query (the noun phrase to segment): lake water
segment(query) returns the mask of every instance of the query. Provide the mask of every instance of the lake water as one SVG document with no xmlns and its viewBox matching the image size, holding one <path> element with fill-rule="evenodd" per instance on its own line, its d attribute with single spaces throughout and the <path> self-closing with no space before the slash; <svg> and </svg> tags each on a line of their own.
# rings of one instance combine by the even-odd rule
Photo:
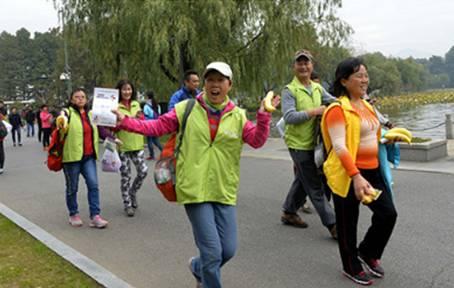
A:
<svg viewBox="0 0 454 288">
<path fill-rule="evenodd" d="M 381 112 L 387 116 L 397 126 L 406 128 L 412 132 L 414 136 L 435 139 L 446 139 L 445 124 L 446 114 L 454 114 L 454 107 L 454 103 L 440 103 L 438 104 L 432 104 L 416 107 L 406 110 L 392 110 L 388 111 L 382 110 Z M 454 119 L 454 115 L 450 116 Z M 441 122 L 444 124 L 440 126 Z M 433 128 L 435 126 L 439 127 Z"/>
<path fill-rule="evenodd" d="M 452 120 L 454 120 L 454 103 L 443 103 L 441 104 L 431 104 L 412 108 L 405 110 L 380 110 L 383 114 L 387 115 L 391 122 L 395 123 L 396 126 L 406 128 L 412 132 L 414 136 L 425 138 L 438 139 L 445 139 L 446 137 L 445 122 L 446 114 L 452 114 Z M 273 117 L 273 127 L 271 130 L 271 137 L 279 137 L 279 134 L 276 128 L 274 128 L 274 124 L 279 120 L 279 117 L 275 116 L 276 118 Z M 433 128 L 435 126 L 439 127 Z"/>
</svg>

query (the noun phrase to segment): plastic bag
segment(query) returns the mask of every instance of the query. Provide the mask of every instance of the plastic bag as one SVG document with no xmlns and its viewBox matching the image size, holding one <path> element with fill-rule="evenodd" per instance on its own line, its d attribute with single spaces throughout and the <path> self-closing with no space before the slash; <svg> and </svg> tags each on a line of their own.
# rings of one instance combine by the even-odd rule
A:
<svg viewBox="0 0 454 288">
<path fill-rule="evenodd" d="M 283 117 L 282 116 L 276 124 L 276 127 L 282 139 L 284 137 L 285 133 L 285 122 Z"/>
<path fill-rule="evenodd" d="M 101 162 L 102 166 L 102 171 L 107 172 L 111 172 L 116 173 L 120 172 L 121 162 L 118 152 L 117 152 L 115 143 L 107 139 L 106 139 L 104 143 L 105 149 Z"/>
<path fill-rule="evenodd" d="M 6 128 L 9 134 L 10 133 L 11 133 L 13 127 L 12 126 L 10 123 L 4 120 L 2 121 Z"/>
</svg>

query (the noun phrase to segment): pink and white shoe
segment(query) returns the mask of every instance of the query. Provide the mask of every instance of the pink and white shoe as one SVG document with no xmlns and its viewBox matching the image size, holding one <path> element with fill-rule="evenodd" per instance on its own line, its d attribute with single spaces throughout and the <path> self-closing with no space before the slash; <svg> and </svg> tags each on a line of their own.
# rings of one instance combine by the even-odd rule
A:
<svg viewBox="0 0 454 288">
<path fill-rule="evenodd" d="M 95 215 L 92 219 L 90 223 L 90 227 L 95 228 L 101 229 L 106 227 L 108 225 L 108 221 L 104 219 L 99 215 Z"/>
<path fill-rule="evenodd" d="M 78 214 L 74 214 L 76 215 L 70 216 L 69 221 L 70 225 L 74 227 L 80 227 L 84 224 L 83 223 L 79 215 Z"/>
</svg>

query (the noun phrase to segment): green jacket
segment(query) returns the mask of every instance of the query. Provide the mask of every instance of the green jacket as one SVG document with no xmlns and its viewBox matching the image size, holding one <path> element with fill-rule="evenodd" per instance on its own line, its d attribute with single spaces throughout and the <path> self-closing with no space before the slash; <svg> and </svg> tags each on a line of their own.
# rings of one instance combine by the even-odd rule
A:
<svg viewBox="0 0 454 288">
<path fill-rule="evenodd" d="M 197 100 L 187 120 L 186 128 L 177 161 L 176 172 L 176 184 L 177 202 L 181 204 L 208 202 L 215 202 L 230 205 L 236 204 L 240 170 L 240 158 L 243 142 L 243 128 L 247 121 L 245 111 L 235 106 L 232 110 L 225 112 L 220 121 L 217 133 L 213 143 L 211 140 L 207 112 Z M 187 101 L 176 104 L 175 109 L 179 123 L 181 124 Z"/>
<path fill-rule="evenodd" d="M 124 131 L 126 130 L 120 130 L 115 133 L 117 138 L 121 140 L 123 144 L 119 146 L 119 151 L 122 152 L 139 151 L 144 149 L 144 136 L 140 134 Z M 131 105 L 129 110 L 121 103 L 119 103 L 118 110 L 129 117 L 134 118 L 138 115 L 136 114 L 141 111 L 140 105 L 138 101 L 131 101 Z"/>
<path fill-rule="evenodd" d="M 84 143 L 83 126 L 81 117 L 80 112 L 71 107 L 69 107 L 65 112 L 67 113 L 69 118 L 68 129 L 65 140 L 63 150 L 63 163 L 76 162 L 82 160 L 83 156 Z M 87 114 L 89 115 L 88 119 L 91 127 L 92 127 L 92 137 L 93 143 L 92 143 L 95 153 L 95 160 L 98 156 L 98 145 L 99 141 L 98 130 L 96 125 L 92 124 L 91 117 L 91 111 Z"/>
<path fill-rule="evenodd" d="M 298 124 L 285 124 L 285 134 L 284 138 L 287 146 L 290 148 L 300 150 L 313 150 L 315 145 L 314 131 L 316 126 L 316 119 L 314 116 L 312 119 Z M 310 94 L 308 90 L 300 83 L 296 77 L 287 86 L 295 98 L 296 101 L 295 106 L 297 112 L 315 108 L 321 106 L 322 100 L 322 87 L 317 83 L 311 81 L 312 87 L 312 93 Z"/>
</svg>

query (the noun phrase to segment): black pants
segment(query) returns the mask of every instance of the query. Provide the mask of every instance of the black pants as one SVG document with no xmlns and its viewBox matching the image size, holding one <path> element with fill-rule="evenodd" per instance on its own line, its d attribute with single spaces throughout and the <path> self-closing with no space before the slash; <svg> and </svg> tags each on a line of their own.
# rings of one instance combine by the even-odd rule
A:
<svg viewBox="0 0 454 288">
<path fill-rule="evenodd" d="M 4 166 L 5 156 L 4 149 L 3 140 L 0 140 L 0 168 L 1 170 Z"/>
<path fill-rule="evenodd" d="M 346 199 L 333 193 L 333 197 L 335 208 L 339 248 L 344 271 L 353 275 L 358 273 L 363 270 L 357 257 L 359 252 L 366 257 L 376 259 L 380 259 L 390 237 L 392 233 L 397 217 L 397 213 L 389 193 L 386 188 L 380 173 L 379 169 L 374 169 L 370 170 L 360 170 L 361 175 L 375 188 L 383 191 L 380 197 L 367 206 L 373 211 L 372 220 L 372 224 L 369 228 L 363 240 L 357 249 L 357 227 L 360 201 L 356 199 L 352 182 Z"/>
<path fill-rule="evenodd" d="M 13 142 L 13 144 L 16 144 L 16 134 L 17 132 L 17 137 L 18 143 L 21 143 L 21 126 L 13 126 L 12 130 L 11 131 Z"/>
<path fill-rule="evenodd" d="M 38 133 L 38 139 L 40 143 L 42 140 L 42 135 L 43 131 L 41 125 L 38 125 L 38 131 L 37 135 Z"/>
<path fill-rule="evenodd" d="M 43 147 L 48 147 L 50 143 L 49 141 L 51 132 L 51 128 L 42 128 L 43 134 L 42 141 Z"/>
</svg>

